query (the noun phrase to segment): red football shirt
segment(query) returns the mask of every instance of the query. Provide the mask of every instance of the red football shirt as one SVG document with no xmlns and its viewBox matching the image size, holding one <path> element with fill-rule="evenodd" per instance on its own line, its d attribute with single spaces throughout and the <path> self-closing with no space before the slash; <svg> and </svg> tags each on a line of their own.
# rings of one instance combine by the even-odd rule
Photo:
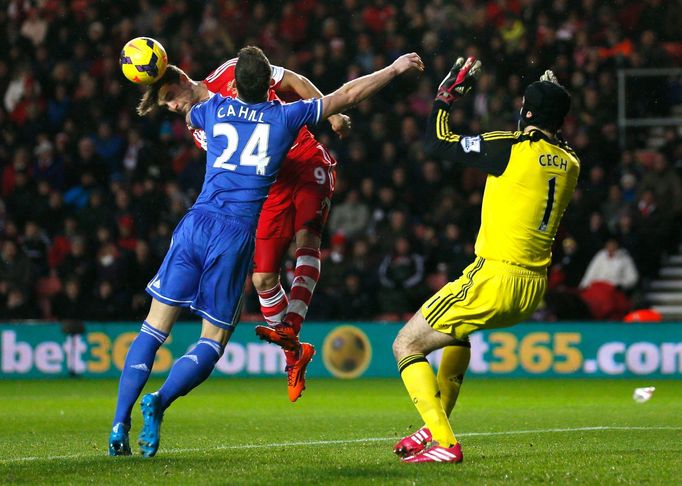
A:
<svg viewBox="0 0 682 486">
<path fill-rule="evenodd" d="M 224 63 L 207 76 L 203 82 L 211 93 L 232 97 L 236 97 L 235 80 L 235 68 L 238 58 L 232 58 Z M 319 160 L 311 156 L 318 152 L 318 143 L 305 125 L 299 132 L 286 158 L 300 163 L 310 162 L 319 165 Z M 284 68 L 277 66 L 272 66 L 272 74 L 271 85 L 268 94 L 268 100 L 279 99 L 275 91 L 279 86 L 284 75 Z M 195 143 L 198 147 L 206 150 L 205 133 L 201 130 L 192 130 Z"/>
</svg>

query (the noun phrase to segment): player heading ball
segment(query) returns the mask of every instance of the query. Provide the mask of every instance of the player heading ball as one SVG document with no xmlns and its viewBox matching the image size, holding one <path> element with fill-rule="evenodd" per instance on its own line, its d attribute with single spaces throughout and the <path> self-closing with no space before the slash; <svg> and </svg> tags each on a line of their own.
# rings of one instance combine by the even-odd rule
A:
<svg viewBox="0 0 682 486">
<path fill-rule="evenodd" d="M 174 363 L 165 382 L 157 392 L 145 395 L 141 401 L 143 424 L 138 442 L 143 456 L 154 456 L 159 448 L 161 423 L 165 410 L 179 397 L 185 395 L 208 378 L 238 322 L 242 293 L 253 255 L 256 225 L 262 205 L 286 155 L 302 125 L 316 123 L 373 95 L 396 76 L 410 70 L 423 70 L 422 60 L 414 53 L 401 56 L 390 66 L 350 82 L 323 98 L 284 104 L 277 100 L 267 101 L 271 66 L 261 50 L 253 46 L 240 50 L 236 67 L 237 98 L 215 96 L 191 106 L 185 118 L 189 126 L 204 130 L 207 144 L 206 172 L 202 190 L 195 203 L 175 229 L 171 246 L 158 272 L 146 287 L 152 298 L 151 307 L 140 333 L 133 342 L 126 357 L 119 387 L 118 401 L 109 442 L 109 455 L 130 455 L 128 434 L 131 426 L 130 412 L 150 374 L 156 352 L 170 332 L 183 306 L 202 318 L 201 336 L 197 344 Z"/>
</svg>

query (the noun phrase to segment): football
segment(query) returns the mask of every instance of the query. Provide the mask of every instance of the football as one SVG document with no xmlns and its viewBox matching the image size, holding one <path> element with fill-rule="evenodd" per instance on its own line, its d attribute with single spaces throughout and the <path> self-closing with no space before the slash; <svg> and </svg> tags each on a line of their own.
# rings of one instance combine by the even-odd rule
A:
<svg viewBox="0 0 682 486">
<path fill-rule="evenodd" d="M 137 37 L 127 42 L 121 51 L 120 58 L 121 69 L 125 77 L 134 83 L 141 84 L 152 84 L 164 74 L 168 63 L 165 48 L 157 41 L 148 37 Z"/>
</svg>

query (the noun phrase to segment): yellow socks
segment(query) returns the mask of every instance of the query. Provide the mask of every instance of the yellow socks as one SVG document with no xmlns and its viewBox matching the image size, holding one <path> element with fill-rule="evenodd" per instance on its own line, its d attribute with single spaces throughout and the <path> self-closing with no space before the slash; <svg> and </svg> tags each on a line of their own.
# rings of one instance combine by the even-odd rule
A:
<svg viewBox="0 0 682 486">
<path fill-rule="evenodd" d="M 438 442 L 442 447 L 451 447 L 457 443 L 447 416 L 441 404 L 439 389 L 436 377 L 430 365 L 423 354 L 415 354 L 406 357 L 399 361 L 398 365 L 401 376 L 409 395 L 419 412 L 424 422 L 431 432 L 434 441 Z"/>
<path fill-rule="evenodd" d="M 441 396 L 441 404 L 447 416 L 449 417 L 456 403 L 464 375 L 468 367 L 471 354 L 469 342 L 464 342 L 460 345 L 448 346 L 444 348 L 440 365 L 438 370 L 437 381 Z"/>
</svg>

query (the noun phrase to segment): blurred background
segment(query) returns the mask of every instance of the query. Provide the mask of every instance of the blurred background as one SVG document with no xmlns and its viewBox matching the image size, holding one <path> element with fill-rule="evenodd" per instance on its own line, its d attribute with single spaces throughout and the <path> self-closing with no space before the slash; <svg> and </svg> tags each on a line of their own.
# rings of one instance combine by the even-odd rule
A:
<svg viewBox="0 0 682 486">
<path fill-rule="evenodd" d="M 123 43 L 136 36 L 152 36 L 165 46 L 170 60 L 198 81 L 249 43 L 262 47 L 272 62 L 309 77 L 325 94 L 347 81 L 387 65 L 403 52 L 418 51 L 428 67 L 422 77 L 400 79 L 351 112 L 354 133 L 341 142 L 324 122 L 314 132 L 339 160 L 337 187 L 323 244 L 322 274 L 308 316 L 309 320 L 400 320 L 414 312 L 425 298 L 453 278 L 472 260 L 485 176 L 479 171 L 424 157 L 421 136 L 437 85 L 459 55 L 478 55 L 485 69 L 473 92 L 452 110 L 452 129 L 459 133 L 515 129 L 525 86 L 550 67 L 573 95 L 573 106 L 562 133 L 583 161 L 580 182 L 557 237 L 548 293 L 535 320 L 601 319 L 620 320 L 633 310 L 655 309 L 654 318 L 682 318 L 682 257 L 680 251 L 682 220 L 682 38 L 682 2 L 675 0 L 614 0 L 383 1 L 373 0 L 260 2 L 229 0 L 42 1 L 8 0 L 0 8 L 0 319 L 93 320 L 139 320 L 145 317 L 150 300 L 144 290 L 168 248 L 171 232 L 201 189 L 205 154 L 196 148 L 180 116 L 160 111 L 144 119 L 134 113 L 142 89 L 124 80 L 117 60 Z M 244 320 L 260 320 L 257 296 L 248 284 Z M 286 288 L 293 272 L 293 257 L 283 263 L 282 278 Z"/>
</svg>

